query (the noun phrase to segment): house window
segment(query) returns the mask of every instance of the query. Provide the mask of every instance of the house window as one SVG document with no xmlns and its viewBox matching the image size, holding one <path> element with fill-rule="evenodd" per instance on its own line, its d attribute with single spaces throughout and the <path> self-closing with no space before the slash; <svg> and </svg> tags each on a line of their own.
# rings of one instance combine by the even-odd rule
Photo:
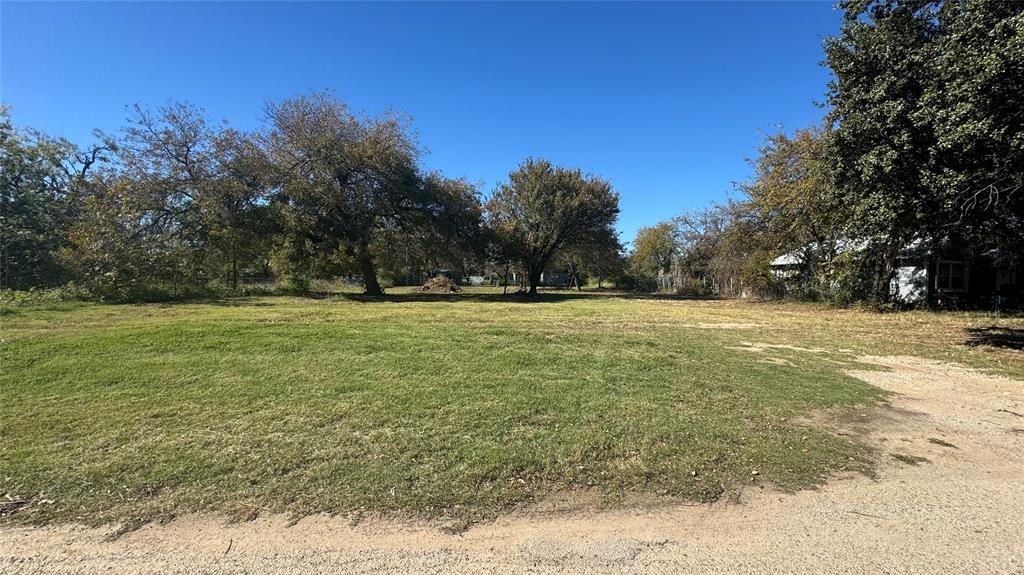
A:
<svg viewBox="0 0 1024 575">
<path fill-rule="evenodd" d="M 966 286 L 965 264 L 961 261 L 939 261 L 936 283 L 937 289 L 945 291 L 964 291 Z"/>
</svg>

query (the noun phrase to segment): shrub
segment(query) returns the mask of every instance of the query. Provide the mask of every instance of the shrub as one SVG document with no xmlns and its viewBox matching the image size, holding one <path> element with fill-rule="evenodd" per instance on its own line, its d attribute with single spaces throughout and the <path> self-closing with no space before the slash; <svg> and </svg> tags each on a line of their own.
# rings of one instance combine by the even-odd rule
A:
<svg viewBox="0 0 1024 575">
<path fill-rule="evenodd" d="M 80 301 L 91 301 L 97 299 L 84 287 L 72 281 L 62 286 L 46 289 L 13 290 L 9 289 L 0 290 L 0 305 L 41 305 Z"/>
</svg>

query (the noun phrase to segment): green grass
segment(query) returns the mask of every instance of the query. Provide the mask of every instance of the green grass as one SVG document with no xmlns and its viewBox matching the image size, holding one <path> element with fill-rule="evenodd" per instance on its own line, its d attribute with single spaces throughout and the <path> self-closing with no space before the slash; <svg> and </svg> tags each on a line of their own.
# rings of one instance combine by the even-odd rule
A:
<svg viewBox="0 0 1024 575">
<path fill-rule="evenodd" d="M 803 305 L 623 298 L 562 293 L 531 302 L 476 293 L 454 297 L 430 297 L 404 293 L 380 301 L 341 296 L 325 299 L 274 297 L 195 303 L 114 306 L 67 304 L 45 308 L 7 308 L 0 313 L 0 497 L 29 502 L 6 521 L 139 522 L 197 510 L 235 514 L 369 511 L 468 516 L 488 515 L 558 490 L 587 489 L 615 499 L 636 492 L 709 500 L 753 477 L 792 489 L 815 485 L 840 468 L 866 469 L 867 452 L 835 434 L 800 423 L 799 418 L 821 408 L 871 403 L 882 396 L 878 390 L 843 374 L 859 353 L 906 353 L 960 361 L 1014 375 L 1024 374 L 1018 350 L 966 344 L 979 327 L 1023 328 L 1022 320 L 967 314 L 873 314 Z M 752 354 L 747 343 L 770 343 L 825 349 L 818 353 L 776 348 Z"/>
</svg>

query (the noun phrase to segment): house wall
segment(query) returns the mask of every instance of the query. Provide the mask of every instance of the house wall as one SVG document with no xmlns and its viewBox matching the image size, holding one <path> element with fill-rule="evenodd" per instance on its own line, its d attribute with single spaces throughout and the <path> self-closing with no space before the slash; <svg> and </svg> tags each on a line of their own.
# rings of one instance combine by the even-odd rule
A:
<svg viewBox="0 0 1024 575">
<path fill-rule="evenodd" d="M 929 275 L 927 266 L 901 266 L 896 268 L 896 273 L 892 281 L 891 286 L 895 299 L 904 304 L 913 305 L 922 304 L 928 302 L 929 284 Z"/>
</svg>

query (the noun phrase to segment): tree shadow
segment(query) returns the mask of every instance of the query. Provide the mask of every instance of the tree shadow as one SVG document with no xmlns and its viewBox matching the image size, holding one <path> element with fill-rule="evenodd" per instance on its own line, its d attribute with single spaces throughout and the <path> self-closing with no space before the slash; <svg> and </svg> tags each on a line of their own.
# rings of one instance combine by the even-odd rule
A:
<svg viewBox="0 0 1024 575">
<path fill-rule="evenodd" d="M 415 291 L 404 291 L 376 296 L 355 292 L 339 292 L 313 291 L 302 293 L 284 293 L 214 297 L 206 296 L 186 297 L 153 301 L 121 302 L 111 305 L 129 305 L 142 304 L 164 308 L 190 305 L 224 307 L 273 307 L 279 305 L 274 298 L 289 297 L 323 301 L 342 300 L 363 303 L 417 303 L 421 302 L 535 304 L 601 299 L 682 301 L 710 301 L 727 299 L 719 296 L 700 296 L 617 291 L 608 289 L 579 291 L 549 288 L 534 296 L 513 290 L 506 294 L 465 291 L 454 293 L 435 293 Z"/>
<path fill-rule="evenodd" d="M 348 293 L 334 294 L 338 298 L 361 303 L 381 302 L 398 303 L 443 302 L 455 303 L 462 302 L 531 304 L 554 303 L 592 299 L 664 300 L 717 300 L 721 297 L 687 296 L 671 294 L 655 294 L 607 291 L 542 290 L 536 297 L 517 292 L 504 294 L 498 293 L 479 293 L 465 292 L 446 294 L 423 292 L 408 292 L 375 296 L 357 293 Z"/>
<path fill-rule="evenodd" d="M 969 337 L 966 343 L 969 346 L 986 346 L 1007 349 L 1024 350 L 1024 329 L 999 326 L 988 326 L 990 327 L 970 328 L 967 329 Z"/>
</svg>

